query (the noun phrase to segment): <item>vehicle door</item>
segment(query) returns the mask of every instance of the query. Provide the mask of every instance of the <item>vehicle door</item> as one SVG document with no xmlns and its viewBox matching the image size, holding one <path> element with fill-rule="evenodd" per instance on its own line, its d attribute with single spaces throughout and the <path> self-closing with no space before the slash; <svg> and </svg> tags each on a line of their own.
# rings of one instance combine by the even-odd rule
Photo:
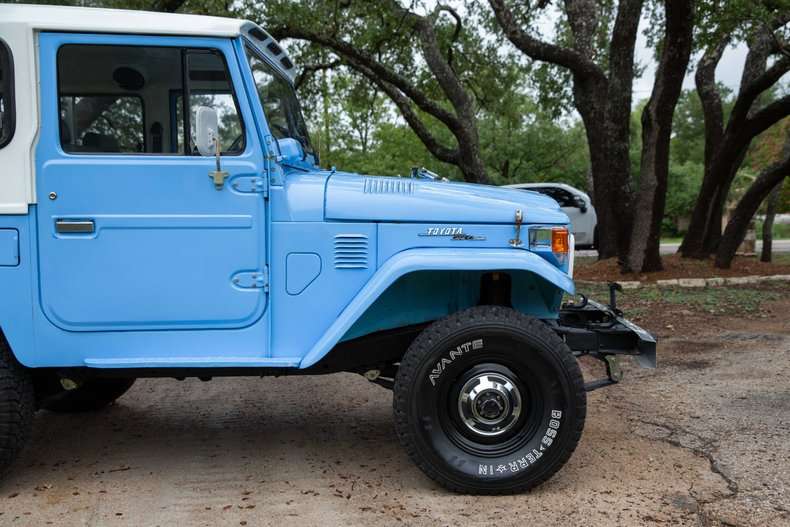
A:
<svg viewBox="0 0 790 527">
<path fill-rule="evenodd" d="M 41 99 L 41 135 L 37 153 L 37 184 L 41 306 L 50 323 L 69 331 L 153 330 L 160 329 L 226 329 L 246 327 L 258 320 L 266 310 L 265 273 L 266 254 L 265 203 L 257 184 L 264 169 L 263 155 L 230 39 L 65 34 L 45 33 L 40 37 Z M 227 172 L 228 180 L 217 186 L 209 173 L 215 171 L 214 157 L 201 157 L 194 145 L 196 112 L 199 107 L 211 107 L 218 113 L 222 171 Z"/>
</svg>

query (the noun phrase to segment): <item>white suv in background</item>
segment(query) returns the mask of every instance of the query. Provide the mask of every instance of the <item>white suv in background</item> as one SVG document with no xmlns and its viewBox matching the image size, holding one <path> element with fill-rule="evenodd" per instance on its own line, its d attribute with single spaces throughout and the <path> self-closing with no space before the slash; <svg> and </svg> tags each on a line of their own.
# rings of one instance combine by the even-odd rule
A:
<svg viewBox="0 0 790 527">
<path fill-rule="evenodd" d="M 564 183 L 544 182 L 546 183 L 524 183 L 511 185 L 507 187 L 523 190 L 538 192 L 553 198 L 570 218 L 577 248 L 594 248 L 597 243 L 597 215 L 590 198 L 585 192 Z"/>
</svg>

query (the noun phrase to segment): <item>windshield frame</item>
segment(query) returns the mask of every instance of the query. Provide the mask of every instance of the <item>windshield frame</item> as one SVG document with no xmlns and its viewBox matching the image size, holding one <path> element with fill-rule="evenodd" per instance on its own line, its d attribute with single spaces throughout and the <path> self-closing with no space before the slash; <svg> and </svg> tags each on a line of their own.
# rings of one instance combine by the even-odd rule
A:
<svg viewBox="0 0 790 527">
<path fill-rule="evenodd" d="M 261 100 L 257 82 L 250 62 L 251 54 L 270 68 L 271 74 L 288 87 L 288 96 L 292 98 L 292 107 L 297 111 L 296 137 L 290 137 L 299 142 L 303 150 L 304 160 L 310 155 L 318 166 L 318 154 L 311 142 L 309 132 L 302 108 L 301 103 L 292 80 L 264 53 L 252 42 L 248 38 L 243 38 L 243 49 L 246 62 L 255 90 L 254 95 L 265 119 L 269 134 L 275 137 L 268 116 Z M 304 129 L 303 133 L 298 131 L 299 121 Z"/>
</svg>

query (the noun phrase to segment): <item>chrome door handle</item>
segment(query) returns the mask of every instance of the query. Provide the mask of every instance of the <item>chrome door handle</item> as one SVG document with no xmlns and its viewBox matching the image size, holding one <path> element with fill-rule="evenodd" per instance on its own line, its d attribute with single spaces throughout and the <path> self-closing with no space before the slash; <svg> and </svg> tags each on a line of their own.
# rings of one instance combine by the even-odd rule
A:
<svg viewBox="0 0 790 527">
<path fill-rule="evenodd" d="M 55 223 L 56 232 L 63 234 L 89 234 L 95 232 L 95 224 L 94 220 L 84 219 L 57 219 Z"/>
</svg>

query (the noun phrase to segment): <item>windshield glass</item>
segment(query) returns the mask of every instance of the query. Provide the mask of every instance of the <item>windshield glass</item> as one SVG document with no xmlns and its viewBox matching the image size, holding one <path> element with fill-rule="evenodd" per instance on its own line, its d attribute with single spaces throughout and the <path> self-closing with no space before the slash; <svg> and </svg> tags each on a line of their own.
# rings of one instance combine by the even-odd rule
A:
<svg viewBox="0 0 790 527">
<path fill-rule="evenodd" d="M 315 152 L 310 144 L 308 132 L 294 88 L 283 76 L 256 54 L 256 52 L 248 47 L 247 54 L 261 104 L 272 134 L 276 139 L 291 138 L 297 140 L 302 146 L 305 152 L 312 155 L 318 161 Z"/>
</svg>

